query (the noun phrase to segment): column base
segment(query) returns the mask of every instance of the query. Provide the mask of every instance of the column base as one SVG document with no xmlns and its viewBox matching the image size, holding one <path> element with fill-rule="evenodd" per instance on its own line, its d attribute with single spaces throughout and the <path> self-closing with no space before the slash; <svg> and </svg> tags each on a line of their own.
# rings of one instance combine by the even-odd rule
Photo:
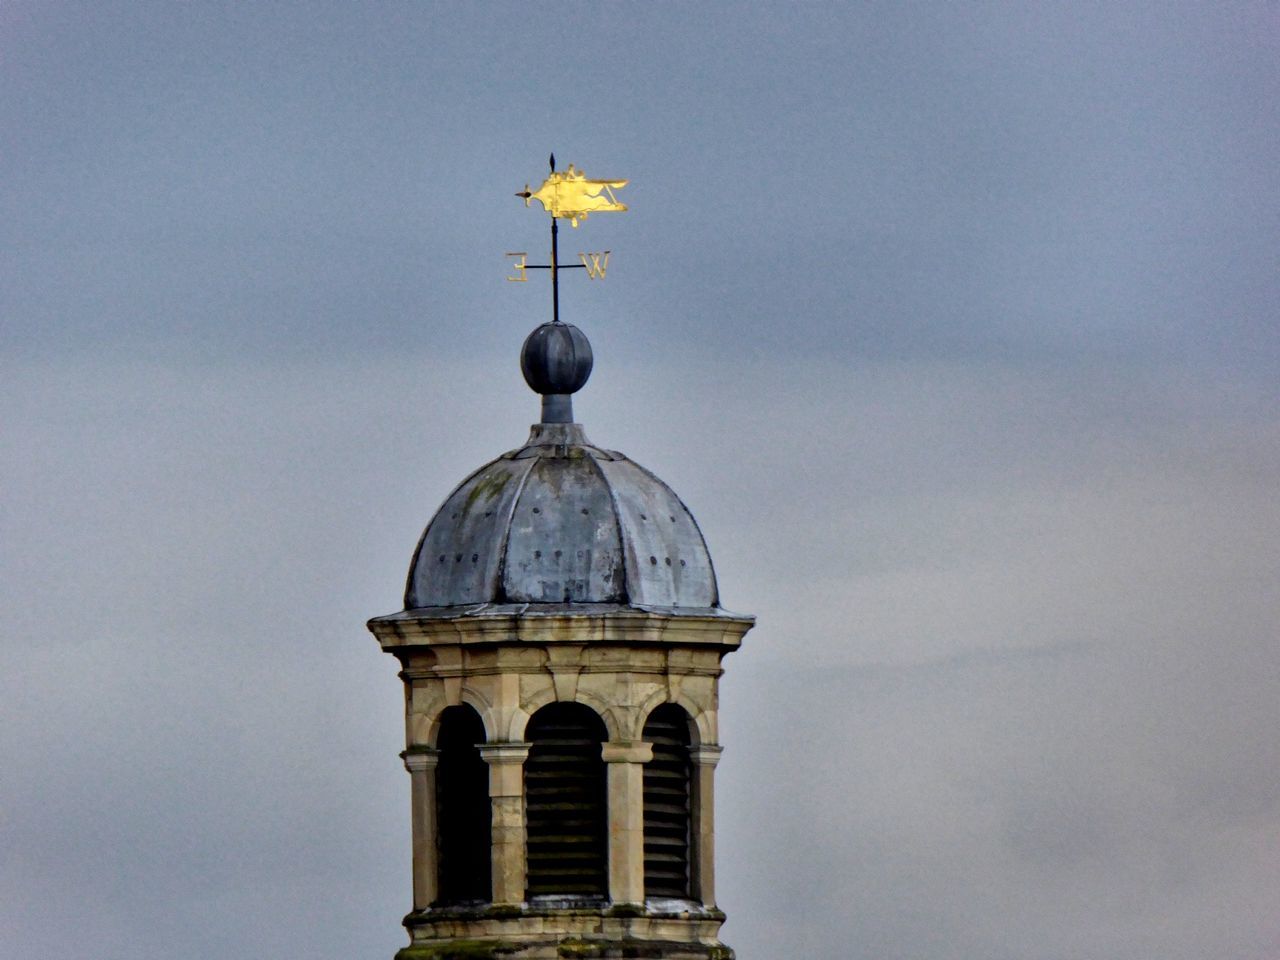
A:
<svg viewBox="0 0 1280 960">
<path fill-rule="evenodd" d="M 393 960 L 621 960 L 633 958 L 648 960 L 734 960 L 735 953 L 726 945 L 674 944 L 656 945 L 647 941 L 625 941 L 613 942 L 572 940 L 522 945 L 493 941 L 457 940 L 401 948 Z"/>
<path fill-rule="evenodd" d="M 396 954 L 394 960 L 621 960 L 633 958 L 648 960 L 734 960 L 735 953 L 725 945 L 684 944 L 670 943 L 658 944 L 648 941 L 596 941 L 568 940 L 530 944 L 516 944 L 498 941 L 456 940 L 404 947 Z"/>
<path fill-rule="evenodd" d="M 411 944 L 396 954 L 396 960 L 612 960 L 616 958 L 642 958 L 646 960 L 733 960 L 734 952 L 716 938 L 725 916 L 720 910 L 682 901 L 651 902 L 647 905 L 611 904 L 596 906 L 565 906 L 534 903 L 509 906 L 486 905 L 436 908 L 412 913 L 404 919 L 412 940 Z"/>
</svg>

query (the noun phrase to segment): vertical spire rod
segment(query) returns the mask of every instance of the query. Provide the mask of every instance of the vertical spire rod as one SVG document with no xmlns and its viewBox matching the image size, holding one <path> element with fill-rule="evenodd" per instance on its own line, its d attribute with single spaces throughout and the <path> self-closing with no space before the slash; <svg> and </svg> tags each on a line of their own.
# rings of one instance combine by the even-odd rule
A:
<svg viewBox="0 0 1280 960">
<path fill-rule="evenodd" d="M 553 323 L 559 324 L 558 271 L 558 227 L 557 218 L 553 215 L 551 219 L 551 248 L 550 269 L 553 300 Z M 551 152 L 549 162 L 551 172 L 555 173 L 555 155 Z"/>
<path fill-rule="evenodd" d="M 550 264 L 551 282 L 553 297 L 553 322 L 559 324 L 558 271 L 558 230 L 557 219 L 553 217 L 551 223 L 551 251 Z"/>
</svg>

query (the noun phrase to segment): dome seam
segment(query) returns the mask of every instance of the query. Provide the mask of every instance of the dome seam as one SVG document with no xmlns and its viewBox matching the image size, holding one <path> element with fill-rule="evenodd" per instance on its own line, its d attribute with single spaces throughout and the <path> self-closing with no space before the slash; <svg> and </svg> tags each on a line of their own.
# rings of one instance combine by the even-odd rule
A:
<svg viewBox="0 0 1280 960">
<path fill-rule="evenodd" d="M 515 513 L 530 476 L 540 461 L 539 457 L 529 457 L 528 466 L 520 478 L 518 486 L 511 499 L 511 504 L 503 525 L 503 535 L 499 548 L 499 554 L 495 567 L 494 602 L 506 603 L 507 599 L 505 583 L 506 564 Z"/>
<path fill-rule="evenodd" d="M 620 586 L 620 602 L 624 604 L 631 604 L 630 576 L 628 566 L 628 552 L 626 539 L 624 535 L 622 520 L 614 488 L 608 476 L 600 465 L 598 458 L 589 452 L 587 458 L 598 475 L 608 494 L 619 550 L 619 557 L 622 569 L 622 582 Z"/>
</svg>

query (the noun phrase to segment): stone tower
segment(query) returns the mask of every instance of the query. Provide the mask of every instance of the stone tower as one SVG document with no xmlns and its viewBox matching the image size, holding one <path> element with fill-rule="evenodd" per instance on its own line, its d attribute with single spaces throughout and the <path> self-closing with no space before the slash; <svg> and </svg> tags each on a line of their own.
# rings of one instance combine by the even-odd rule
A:
<svg viewBox="0 0 1280 960">
<path fill-rule="evenodd" d="M 591 346 L 577 327 L 557 322 L 538 327 L 525 342 L 520 363 L 527 383 L 543 397 L 541 422 L 533 425 L 526 444 L 477 469 L 459 484 L 426 527 L 410 567 L 403 611 L 371 620 L 368 628 L 403 667 L 407 745 L 402 757 L 411 776 L 413 908 L 404 921 L 412 940 L 396 959 L 643 957 L 673 960 L 726 960 L 734 955 L 717 937 L 725 915 L 715 907 L 713 785 L 718 756 L 717 707 L 721 659 L 739 646 L 754 619 L 722 610 L 709 552 L 692 514 L 664 482 L 620 453 L 594 446 L 573 418 L 571 395 L 584 385 L 592 366 Z"/>
</svg>

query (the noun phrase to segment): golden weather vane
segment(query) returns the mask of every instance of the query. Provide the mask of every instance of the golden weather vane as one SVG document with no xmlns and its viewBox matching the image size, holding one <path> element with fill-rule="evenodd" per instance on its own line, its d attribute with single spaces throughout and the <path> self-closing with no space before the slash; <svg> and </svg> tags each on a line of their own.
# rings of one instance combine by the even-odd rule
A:
<svg viewBox="0 0 1280 960">
<path fill-rule="evenodd" d="M 580 220 L 585 220 L 591 212 L 623 212 L 629 208 L 617 200 L 614 191 L 626 187 L 628 180 L 611 180 L 587 179 L 585 174 L 570 164 L 566 172 L 556 172 L 553 165 L 551 174 L 536 191 L 531 192 L 527 183 L 524 191 L 517 194 L 525 199 L 526 208 L 534 198 L 555 218 L 570 220 L 572 226 L 576 228 Z"/>
<path fill-rule="evenodd" d="M 546 212 L 551 214 L 551 256 L 549 265 L 528 264 L 526 252 L 506 253 L 508 257 L 519 258 L 513 265 L 516 274 L 505 279 L 515 282 L 526 282 L 528 269 L 548 269 L 551 273 L 553 300 L 553 321 L 559 324 L 558 289 L 558 273 L 560 269 L 586 268 L 589 279 L 605 279 L 610 251 L 579 253 L 581 264 L 558 264 L 558 220 L 567 218 L 575 229 L 590 213 L 627 211 L 627 205 L 617 200 L 615 192 L 628 184 L 628 180 L 589 179 L 572 165 L 562 172 L 556 171 L 554 153 L 550 157 L 550 175 L 536 191 L 531 191 L 528 184 L 516 195 L 524 199 L 527 207 L 534 198 L 538 200 Z"/>
</svg>

